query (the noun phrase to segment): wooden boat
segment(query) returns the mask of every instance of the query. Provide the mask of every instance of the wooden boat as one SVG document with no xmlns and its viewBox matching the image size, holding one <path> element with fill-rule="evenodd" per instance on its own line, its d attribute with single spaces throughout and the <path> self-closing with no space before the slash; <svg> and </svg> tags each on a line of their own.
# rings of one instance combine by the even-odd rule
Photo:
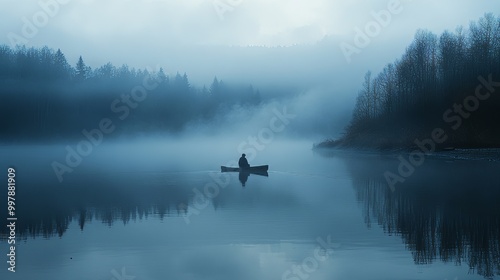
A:
<svg viewBox="0 0 500 280">
<path fill-rule="evenodd" d="M 221 166 L 221 172 L 236 172 L 245 171 L 249 172 L 254 171 L 268 171 L 268 165 L 263 165 L 259 166 L 251 166 L 247 168 L 231 167 Z"/>
<path fill-rule="evenodd" d="M 231 167 L 221 166 L 221 172 L 241 172 L 248 173 L 265 176 L 268 176 L 268 172 L 267 174 L 268 169 L 268 165 L 264 165 L 260 166 L 252 166 L 247 168 Z"/>
</svg>

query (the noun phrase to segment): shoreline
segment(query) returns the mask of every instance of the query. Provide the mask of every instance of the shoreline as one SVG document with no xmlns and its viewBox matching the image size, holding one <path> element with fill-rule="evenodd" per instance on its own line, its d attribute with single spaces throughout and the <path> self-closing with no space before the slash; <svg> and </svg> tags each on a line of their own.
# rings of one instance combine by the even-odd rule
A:
<svg viewBox="0 0 500 280">
<path fill-rule="evenodd" d="M 500 147 L 452 147 L 438 148 L 438 147 L 433 151 L 425 154 L 426 157 L 430 159 L 466 160 L 482 160 L 500 162 Z M 322 142 L 314 144 L 312 150 L 321 154 L 338 152 L 342 153 L 344 152 L 367 153 L 388 156 L 394 155 L 396 157 L 402 154 L 409 154 L 416 149 L 419 149 L 416 147 L 400 147 L 388 149 L 382 149 L 364 146 L 345 145 L 339 140 L 327 140 Z"/>
</svg>

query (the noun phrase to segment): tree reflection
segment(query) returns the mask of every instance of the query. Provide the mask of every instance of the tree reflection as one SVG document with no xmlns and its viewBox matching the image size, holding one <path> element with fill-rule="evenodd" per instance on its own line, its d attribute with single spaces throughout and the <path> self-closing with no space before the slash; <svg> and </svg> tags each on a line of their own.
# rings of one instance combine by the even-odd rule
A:
<svg viewBox="0 0 500 280">
<path fill-rule="evenodd" d="M 161 220 L 168 216 L 186 214 L 187 209 L 180 209 L 178 205 L 189 204 L 192 186 L 196 186 L 195 182 L 191 182 L 188 178 L 175 184 L 170 183 L 166 175 L 155 175 L 152 180 L 150 175 L 126 175 L 120 174 L 116 176 L 103 175 L 79 177 L 74 181 L 64 185 L 57 183 L 27 181 L 23 182 L 19 179 L 19 184 L 24 186 L 16 193 L 17 203 L 17 218 L 16 229 L 18 238 L 36 237 L 41 236 L 45 238 L 63 235 L 73 221 L 78 223 L 80 230 L 84 230 L 86 223 L 95 220 L 111 226 L 117 219 L 125 224 L 131 221 L 146 218 L 150 215 L 157 215 Z M 2 228 L 0 233 L 3 237 L 8 233 L 6 229 Z M 7 214 L 2 212 L 4 221 Z"/>
<path fill-rule="evenodd" d="M 401 236 L 416 264 L 428 264 L 437 259 L 458 264 L 466 263 L 473 272 L 488 278 L 500 275 L 500 205 L 500 184 L 499 163 L 474 160 L 464 161 L 449 161 L 429 159 L 410 177 L 403 183 L 398 185 L 393 193 L 389 187 L 383 175 L 386 170 L 397 170 L 397 160 L 383 156 L 371 156 L 354 158 L 344 157 L 351 174 L 358 201 L 362 204 L 366 223 L 370 227 L 374 221 L 382 227 L 387 234 Z"/>
</svg>

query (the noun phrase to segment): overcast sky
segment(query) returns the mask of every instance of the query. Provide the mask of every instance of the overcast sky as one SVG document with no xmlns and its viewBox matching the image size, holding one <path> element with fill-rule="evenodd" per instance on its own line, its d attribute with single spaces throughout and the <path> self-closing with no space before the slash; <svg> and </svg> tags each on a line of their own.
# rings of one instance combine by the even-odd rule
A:
<svg viewBox="0 0 500 280">
<path fill-rule="evenodd" d="M 167 63 L 188 46 L 210 45 L 215 46 L 288 46 L 296 44 L 313 44 L 327 36 L 336 40 L 352 43 L 355 27 L 364 28 L 372 19 L 372 13 L 386 9 L 391 0 L 195 0 L 0 0 L 0 44 L 11 45 L 13 36 L 30 46 L 48 46 L 55 49 L 61 48 L 72 65 L 81 53 L 91 66 L 98 66 L 110 61 L 117 65 L 126 63 L 131 66 L 142 67 Z M 476 20 L 486 12 L 500 12 L 500 2 L 490 0 L 442 0 L 438 1 L 424 0 L 417 1 L 400 0 L 401 13 L 392 14 L 390 22 L 373 40 L 373 49 L 384 48 L 398 51 L 393 54 L 388 53 L 380 58 L 384 64 L 398 57 L 408 44 L 418 28 L 425 28 L 439 34 L 445 29 L 453 29 L 458 25 L 467 25 L 472 20 Z M 30 24 L 35 24 L 35 30 L 28 28 L 29 33 L 23 33 Z M 338 45 L 332 47 L 332 52 L 340 52 Z M 177 68 L 185 68 L 180 62 Z M 190 69 L 176 69 L 186 71 Z"/>
</svg>

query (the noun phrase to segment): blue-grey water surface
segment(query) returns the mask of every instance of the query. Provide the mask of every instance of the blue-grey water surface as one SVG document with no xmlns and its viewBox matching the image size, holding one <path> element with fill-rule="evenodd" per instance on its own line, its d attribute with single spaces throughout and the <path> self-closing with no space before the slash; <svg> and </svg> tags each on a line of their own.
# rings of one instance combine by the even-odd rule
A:
<svg viewBox="0 0 500 280">
<path fill-rule="evenodd" d="M 0 176 L 5 183 L 0 198 L 5 201 L 7 189 L 7 166 L 16 168 L 16 208 L 18 220 L 16 226 L 16 273 L 8 272 L 6 226 L 2 226 L 0 279 L 134 279 L 138 280 L 161 279 L 414 279 L 482 279 L 496 277 L 500 271 L 500 164 L 496 161 L 440 157 L 428 158 L 405 182 L 397 184 L 394 192 L 389 188 L 384 177 L 386 171 L 398 173 L 398 155 L 346 152 L 317 153 L 312 151 L 310 142 L 275 141 L 266 145 L 262 151 L 251 151 L 251 165 L 270 164 L 268 176 L 250 175 L 243 188 L 238 173 L 220 173 L 220 166 L 238 159 L 238 142 L 213 140 L 207 141 L 169 140 L 106 144 L 94 148 L 71 173 L 64 174 L 62 183 L 57 180 L 51 165 L 54 161 L 65 163 L 65 145 L 5 146 L 0 148 L 3 157 Z M 2 202 L 1 221 L 6 225 L 6 204 Z"/>
</svg>

